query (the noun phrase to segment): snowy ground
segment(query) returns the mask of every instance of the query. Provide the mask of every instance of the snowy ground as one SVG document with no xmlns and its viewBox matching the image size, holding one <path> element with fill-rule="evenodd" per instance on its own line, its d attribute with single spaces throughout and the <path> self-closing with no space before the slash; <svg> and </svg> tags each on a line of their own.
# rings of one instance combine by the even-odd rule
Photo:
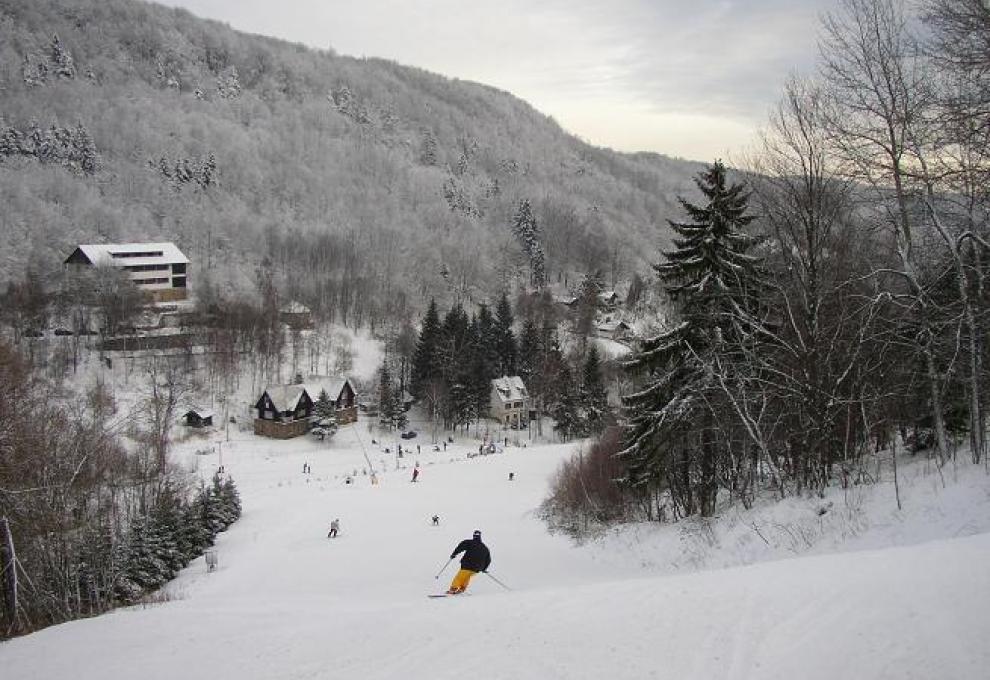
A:
<svg viewBox="0 0 990 680">
<path fill-rule="evenodd" d="M 816 500 L 795 499 L 730 513 L 712 522 L 638 527 L 610 533 L 581 548 L 548 533 L 532 512 L 546 494 L 547 479 L 574 445 L 510 446 L 501 454 L 468 458 L 478 444 L 469 438 L 434 453 L 420 434 L 421 453 L 399 459 L 375 446 L 364 423 L 342 429 L 328 446 L 305 439 L 277 442 L 242 434 L 222 447 L 223 462 L 241 489 L 245 516 L 218 540 L 219 569 L 211 574 L 198 559 L 166 591 L 168 601 L 58 626 L 0 645 L 0 678 L 147 679 L 402 678 L 731 679 L 947 678 L 977 680 L 990 677 L 990 484 L 984 470 L 963 465 L 942 484 L 922 460 L 902 469 L 904 510 L 897 511 L 889 481 Z M 447 586 L 455 565 L 435 579 L 455 543 L 480 528 L 494 556 L 491 572 L 513 590 L 506 590 L 483 574 L 476 577 L 466 597 L 427 599 Z M 179 454 L 206 475 L 218 465 L 218 454 L 192 455 L 202 442 L 188 441 Z M 341 518 L 341 536 L 327 539 L 327 526 L 333 517 Z M 377 486 L 362 472 L 370 461 L 379 472 Z M 409 482 L 415 460 L 423 469 L 418 483 Z"/>
</svg>

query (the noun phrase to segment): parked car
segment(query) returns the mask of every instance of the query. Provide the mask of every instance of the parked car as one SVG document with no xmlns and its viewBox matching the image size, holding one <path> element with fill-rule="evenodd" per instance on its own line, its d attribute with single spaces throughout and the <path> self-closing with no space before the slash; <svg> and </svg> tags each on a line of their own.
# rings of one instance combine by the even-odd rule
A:
<svg viewBox="0 0 990 680">
<path fill-rule="evenodd" d="M 410 431 L 402 433 L 401 432 L 400 437 L 403 439 L 411 439 L 416 437 L 417 433 L 414 431 Z"/>
<path fill-rule="evenodd" d="M 54 330 L 54 334 L 57 336 L 70 336 L 74 334 L 72 331 L 63 327 L 59 327 Z"/>
</svg>

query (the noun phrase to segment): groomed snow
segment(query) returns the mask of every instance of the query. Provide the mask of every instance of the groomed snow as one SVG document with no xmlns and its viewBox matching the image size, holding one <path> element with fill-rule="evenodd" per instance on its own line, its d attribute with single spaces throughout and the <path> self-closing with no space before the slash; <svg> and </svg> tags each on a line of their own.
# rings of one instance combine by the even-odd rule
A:
<svg viewBox="0 0 990 680">
<path fill-rule="evenodd" d="M 318 678 L 641 679 L 781 678 L 795 679 L 903 678 L 978 679 L 990 677 L 990 545 L 987 478 L 981 469 L 967 468 L 943 490 L 922 462 L 906 469 L 906 510 L 879 512 L 894 505 L 885 485 L 855 501 L 875 509 L 874 520 L 843 534 L 852 521 L 838 507 L 849 499 L 836 495 L 822 517 L 815 509 L 829 501 L 788 501 L 725 517 L 706 528 L 687 524 L 616 531 L 582 548 L 549 533 L 532 512 L 546 494 L 548 478 L 575 445 L 508 447 L 505 453 L 470 458 L 478 443 L 468 438 L 436 453 L 419 434 L 423 451 L 398 460 L 373 444 L 364 423 L 342 429 L 329 445 L 301 439 L 281 443 L 249 436 L 223 445 L 224 464 L 241 488 L 245 516 L 218 540 L 219 570 L 208 574 L 201 557 L 167 588 L 168 601 L 62 625 L 0 645 L 0 676 L 5 679 L 229 679 Z M 434 579 L 455 544 L 479 528 L 493 553 L 492 574 L 512 588 L 510 592 L 480 573 L 465 597 L 429 600 L 425 595 L 445 589 L 456 565 Z M 217 466 L 217 455 L 182 454 L 205 474 Z M 327 539 L 329 520 L 340 517 L 341 536 Z M 362 473 L 368 459 L 378 469 L 379 485 Z M 803 551 L 781 538 L 796 533 L 808 544 Z M 854 548 L 849 552 L 781 558 L 811 552 Z M 763 559 L 777 560 L 721 569 L 702 569 Z M 409 482 L 415 460 L 422 466 L 419 483 Z M 822 528 L 776 530 L 787 525 Z M 353 485 L 343 481 L 356 470 Z"/>
</svg>

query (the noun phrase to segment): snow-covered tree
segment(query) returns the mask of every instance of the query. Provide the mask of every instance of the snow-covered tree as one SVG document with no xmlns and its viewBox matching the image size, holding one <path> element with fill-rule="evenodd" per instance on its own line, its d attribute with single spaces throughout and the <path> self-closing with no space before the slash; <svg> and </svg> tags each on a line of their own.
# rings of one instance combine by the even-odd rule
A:
<svg viewBox="0 0 990 680">
<path fill-rule="evenodd" d="M 321 440 L 331 437 L 335 434 L 338 428 L 335 405 L 324 388 L 321 390 L 317 400 L 314 405 L 315 424 L 310 433 Z"/>
<path fill-rule="evenodd" d="M 538 288 L 546 285 L 546 268 L 545 255 L 540 240 L 540 231 L 529 200 L 521 200 L 512 221 L 511 230 L 528 257 L 530 270 L 530 284 Z"/>
<path fill-rule="evenodd" d="M 696 206 L 681 197 L 680 202 L 691 221 L 668 223 L 675 232 L 674 249 L 663 253 L 665 259 L 654 267 L 681 319 L 676 326 L 642 342 L 641 347 L 624 365 L 628 372 L 643 379 L 640 388 L 622 398 L 629 419 L 622 454 L 628 465 L 628 483 L 635 485 L 659 484 L 671 487 L 676 501 L 688 515 L 698 509 L 705 515 L 713 512 L 716 487 L 716 458 L 713 417 L 703 397 L 712 386 L 709 367 L 713 353 L 727 354 L 732 351 L 734 321 L 748 305 L 747 296 L 754 286 L 756 259 L 747 253 L 756 240 L 742 230 L 754 219 L 746 214 L 748 197 L 742 184 L 727 185 L 725 166 L 718 160 L 695 180 L 707 203 Z"/>
</svg>

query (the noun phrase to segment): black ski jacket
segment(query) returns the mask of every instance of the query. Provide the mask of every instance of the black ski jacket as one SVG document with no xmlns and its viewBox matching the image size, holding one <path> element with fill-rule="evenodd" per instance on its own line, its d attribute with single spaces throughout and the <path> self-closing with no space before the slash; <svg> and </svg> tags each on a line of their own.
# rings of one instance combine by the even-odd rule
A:
<svg viewBox="0 0 990 680">
<path fill-rule="evenodd" d="M 487 570 L 491 562 L 491 558 L 490 551 L 481 540 L 472 538 L 461 541 L 450 556 L 452 559 L 462 551 L 464 554 L 460 562 L 461 567 L 470 571 L 479 572 Z"/>
</svg>

